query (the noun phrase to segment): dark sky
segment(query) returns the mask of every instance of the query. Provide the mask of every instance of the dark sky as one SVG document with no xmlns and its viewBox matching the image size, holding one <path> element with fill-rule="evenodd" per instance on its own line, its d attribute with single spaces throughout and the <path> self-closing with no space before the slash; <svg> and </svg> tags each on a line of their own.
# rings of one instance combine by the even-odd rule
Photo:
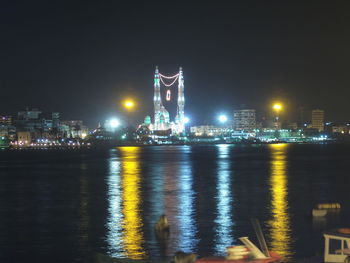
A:
<svg viewBox="0 0 350 263">
<path fill-rule="evenodd" d="M 132 96 L 138 99 L 138 108 L 133 117 L 140 119 L 153 112 L 153 78 L 154 68 L 157 64 L 163 74 L 176 74 L 179 66 L 183 67 L 185 80 L 186 112 L 195 123 L 212 122 L 219 112 L 229 112 L 243 104 L 250 108 L 255 108 L 262 115 L 269 110 L 272 101 L 277 98 L 286 104 L 285 112 L 295 117 L 298 107 L 326 109 L 326 120 L 349 121 L 350 53 L 350 1 L 264 1 L 198 1 L 94 1 L 22 1 L 2 1 L 0 12 L 0 82 L 1 94 L 0 113 L 12 114 L 25 107 L 38 107 L 46 112 L 59 111 L 63 119 L 83 119 L 90 125 L 113 114 L 118 114 L 120 102 L 124 96 Z"/>
</svg>

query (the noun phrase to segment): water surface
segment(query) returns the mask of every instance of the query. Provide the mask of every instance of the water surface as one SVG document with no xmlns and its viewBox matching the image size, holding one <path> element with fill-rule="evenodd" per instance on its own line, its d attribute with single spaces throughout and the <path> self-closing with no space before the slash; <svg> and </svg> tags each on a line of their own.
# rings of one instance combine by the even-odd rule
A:
<svg viewBox="0 0 350 263">
<path fill-rule="evenodd" d="M 243 146 L 232 145 L 186 146 L 121 147 L 108 150 L 70 150 L 66 151 L 42 150 L 0 151 L 0 262 L 24 262 L 29 259 L 36 262 L 84 262 L 95 252 L 118 258 L 146 259 L 161 259 L 172 255 L 179 250 L 196 253 L 201 256 L 212 255 L 223 255 L 227 246 L 240 243 L 238 237 L 249 236 L 252 241 L 256 241 L 250 218 L 259 218 L 269 247 L 289 259 L 312 256 L 323 252 L 322 230 L 334 227 L 349 226 L 350 210 L 348 206 L 350 200 L 349 191 L 350 145 L 311 145 L 274 144 Z M 312 219 L 311 212 L 314 205 L 322 202 L 339 202 L 342 206 L 341 213 L 318 220 Z M 171 228 L 169 237 L 157 237 L 154 231 L 154 225 L 162 213 L 167 215 Z"/>
</svg>

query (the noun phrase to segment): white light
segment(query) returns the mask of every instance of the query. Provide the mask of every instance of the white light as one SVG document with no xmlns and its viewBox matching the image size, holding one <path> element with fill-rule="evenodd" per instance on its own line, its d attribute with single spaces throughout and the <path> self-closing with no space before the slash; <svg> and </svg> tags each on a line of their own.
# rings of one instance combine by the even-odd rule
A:
<svg viewBox="0 0 350 263">
<path fill-rule="evenodd" d="M 188 117 L 184 117 L 184 123 L 186 124 L 190 122 L 190 119 Z"/>
<path fill-rule="evenodd" d="M 117 119 L 114 119 L 110 120 L 110 126 L 113 128 L 117 128 L 120 124 L 120 123 Z"/>
<path fill-rule="evenodd" d="M 228 119 L 226 115 L 220 115 L 219 118 L 218 118 L 221 123 L 225 123 Z"/>
</svg>

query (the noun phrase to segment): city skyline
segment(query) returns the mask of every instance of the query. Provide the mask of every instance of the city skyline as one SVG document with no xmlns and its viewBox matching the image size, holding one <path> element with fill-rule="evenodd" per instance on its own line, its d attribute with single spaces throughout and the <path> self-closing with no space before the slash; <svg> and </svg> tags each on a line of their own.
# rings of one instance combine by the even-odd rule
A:
<svg viewBox="0 0 350 263">
<path fill-rule="evenodd" d="M 186 104 L 185 109 L 194 123 L 212 122 L 220 111 L 230 114 L 243 104 L 261 114 L 268 113 L 273 100 L 281 100 L 285 106 L 285 114 L 294 114 L 295 119 L 299 107 L 325 110 L 325 119 L 337 122 L 349 122 L 349 112 L 347 108 L 350 81 L 346 76 L 347 62 L 350 57 L 347 47 L 350 43 L 349 34 L 349 21 L 345 18 L 350 6 L 344 0 L 331 5 L 325 1 L 302 3 L 272 1 L 261 3 L 257 1 L 247 4 L 239 3 L 215 6 L 204 4 L 169 5 L 120 3 L 105 5 L 88 2 L 71 4 L 65 3 L 8 3 L 0 9 L 3 22 L 1 52 L 4 58 L 1 62 L 0 83 L 5 100 L 0 106 L 1 114 L 11 114 L 24 107 L 36 107 L 49 112 L 59 112 L 68 119 L 82 119 L 91 125 L 108 116 L 120 111 L 120 101 L 129 96 L 134 97 L 139 107 L 133 115 L 140 121 L 147 115 L 153 115 L 153 71 L 157 64 L 164 74 L 170 74 L 181 65 L 184 70 Z"/>
</svg>

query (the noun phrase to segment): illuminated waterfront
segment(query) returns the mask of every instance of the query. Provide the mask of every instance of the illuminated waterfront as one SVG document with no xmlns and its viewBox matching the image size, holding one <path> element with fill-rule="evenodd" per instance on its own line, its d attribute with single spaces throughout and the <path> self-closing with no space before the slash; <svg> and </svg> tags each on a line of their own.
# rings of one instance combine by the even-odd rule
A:
<svg viewBox="0 0 350 263">
<path fill-rule="evenodd" d="M 347 193 L 350 150 L 350 145 L 303 145 L 281 144 L 244 146 L 227 144 L 207 146 L 180 146 L 124 147 L 101 151 L 83 150 L 59 151 L 55 150 L 41 151 L 10 151 L 1 153 L 0 202 L 0 229 L 3 234 L 0 238 L 0 260 L 7 263 L 12 256 L 18 263 L 29 257 L 34 258 L 39 262 L 83 262 L 94 253 L 100 253 L 114 257 L 138 259 L 145 258 L 161 259 L 172 255 L 178 250 L 197 253 L 201 256 L 217 254 L 223 254 L 227 246 L 239 243 L 238 237 L 248 236 L 255 241 L 253 228 L 250 223 L 250 218 L 259 218 L 270 248 L 288 258 L 295 258 L 311 256 L 322 252 L 322 230 L 334 226 L 349 226 L 350 210 L 346 205 L 350 200 Z M 341 213 L 325 220 L 312 220 L 311 209 L 317 203 L 335 201 L 343 204 Z M 172 228 L 168 240 L 157 238 L 154 232 L 154 224 L 162 213 L 167 215 Z"/>
</svg>

